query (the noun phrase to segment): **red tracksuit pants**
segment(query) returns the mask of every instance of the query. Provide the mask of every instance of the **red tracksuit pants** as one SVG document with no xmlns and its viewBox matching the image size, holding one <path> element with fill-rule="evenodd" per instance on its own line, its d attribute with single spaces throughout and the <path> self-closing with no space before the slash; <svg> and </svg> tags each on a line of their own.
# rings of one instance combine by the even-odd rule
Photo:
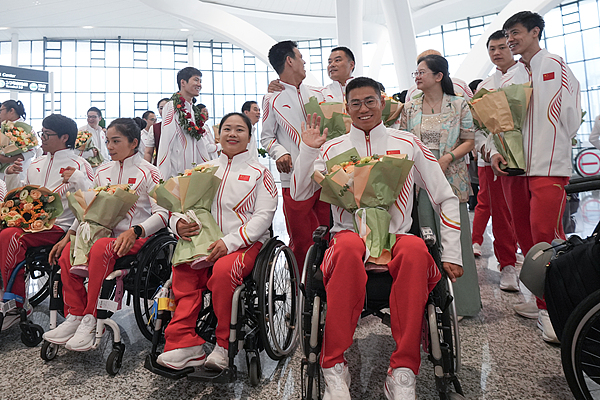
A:
<svg viewBox="0 0 600 400">
<path fill-rule="evenodd" d="M 64 235 L 64 231 L 56 225 L 49 230 L 33 233 L 26 233 L 21 228 L 9 227 L 0 230 L 0 263 L 3 286 L 4 291 L 5 290 L 11 275 L 17 264 L 25 259 L 25 255 L 28 248 L 33 247 L 53 245 L 59 241 Z M 22 269 L 18 272 L 10 292 L 25 299 L 26 294 L 25 290 L 24 269 Z M 21 302 L 17 302 L 18 306 L 22 306 Z"/>
<path fill-rule="evenodd" d="M 483 244 L 483 237 L 490 215 L 492 218 L 492 230 L 494 238 L 493 246 L 495 255 L 500 265 L 500 270 L 509 265 L 515 266 L 516 260 L 516 256 L 517 244 L 511 217 L 505 198 L 500 176 L 496 180 L 491 166 L 478 167 L 479 184 L 480 188 L 477 198 L 478 203 L 475 209 L 473 221 L 472 243 Z"/>
<path fill-rule="evenodd" d="M 89 275 L 88 279 L 87 292 L 84 283 L 85 278 L 70 273 L 70 242 L 63 250 L 59 262 L 61 270 L 61 279 L 63 287 L 64 307 L 65 315 L 70 314 L 76 316 L 83 316 L 89 314 L 96 316 L 97 312 L 96 307 L 104 279 L 113 272 L 115 263 L 118 258 L 116 254 L 113 250 L 113 243 L 117 238 L 101 238 L 96 241 L 91 248 L 88 258 L 88 271 Z M 136 255 L 148 238 L 142 239 L 137 239 L 133 247 L 126 255 Z"/>
<path fill-rule="evenodd" d="M 235 289 L 243 283 L 243 279 L 251 273 L 262 243 L 257 242 L 249 247 L 240 249 L 218 259 L 212 268 L 192 269 L 189 264 L 182 264 L 173 268 L 173 280 L 172 289 L 175 297 L 176 309 L 173 317 L 165 331 L 165 352 L 180 348 L 202 345 L 205 341 L 195 333 L 197 318 L 203 304 L 203 292 L 208 288 L 212 293 L 212 302 L 214 311 L 218 321 L 216 332 L 217 344 L 228 350 L 232 303 L 232 297 Z"/>
<path fill-rule="evenodd" d="M 291 197 L 289 188 L 282 188 L 283 204 L 283 210 L 285 217 L 287 230 L 289 235 L 289 246 L 292 250 L 296 259 L 299 271 L 301 276 L 306 254 L 310 246 L 313 244 L 312 235 L 315 229 L 321 225 L 330 226 L 330 218 L 331 206 L 319 200 L 320 194 L 320 190 L 315 193 L 310 199 L 302 201 L 295 201 Z"/>
<path fill-rule="evenodd" d="M 420 351 L 421 333 L 425 306 L 429 293 L 440 279 L 441 275 L 425 244 L 421 238 L 411 235 L 396 235 L 396 242 L 392 250 L 392 259 L 388 265 L 393 281 L 390 297 L 390 306 L 392 334 L 397 346 L 391 356 L 390 363 L 391 368 L 408 367 L 417 375 L 421 359 Z M 321 265 L 327 297 L 327 311 L 321 357 L 321 366 L 328 369 L 338 363 L 345 362 L 344 353 L 353 342 L 353 335 L 365 302 L 365 296 L 367 277 L 363 260 L 365 245 L 363 241 L 355 232 L 345 230 L 337 233 L 332 240 Z"/>
<path fill-rule="evenodd" d="M 533 245 L 543 241 L 549 243 L 558 238 L 565 239 L 562 221 L 566 200 L 566 194 L 564 187 L 569 181 L 568 177 L 509 176 L 500 178 L 504 189 L 507 203 L 511 213 L 517 239 L 524 255 L 530 250 Z M 547 309 L 544 301 L 537 299 L 538 308 Z"/>
</svg>

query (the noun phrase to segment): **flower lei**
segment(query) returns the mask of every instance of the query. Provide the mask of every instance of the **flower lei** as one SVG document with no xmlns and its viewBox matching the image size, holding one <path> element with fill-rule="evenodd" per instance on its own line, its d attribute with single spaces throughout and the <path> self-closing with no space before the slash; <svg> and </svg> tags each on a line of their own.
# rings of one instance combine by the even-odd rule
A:
<svg viewBox="0 0 600 400">
<path fill-rule="evenodd" d="M 195 99 L 193 99 L 192 107 L 195 117 L 195 121 L 192 120 L 191 113 L 185 109 L 185 98 L 178 92 L 171 97 L 175 111 L 179 111 L 178 116 L 178 122 L 183 131 L 188 134 L 193 138 L 197 140 L 201 139 L 205 133 L 204 127 L 203 129 L 206 118 L 201 112 L 200 108 L 194 104 Z"/>
</svg>

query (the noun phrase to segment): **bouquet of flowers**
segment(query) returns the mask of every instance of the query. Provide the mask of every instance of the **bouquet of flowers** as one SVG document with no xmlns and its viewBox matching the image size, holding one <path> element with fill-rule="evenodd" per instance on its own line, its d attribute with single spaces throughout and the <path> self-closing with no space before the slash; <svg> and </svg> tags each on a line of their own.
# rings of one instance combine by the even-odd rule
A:
<svg viewBox="0 0 600 400">
<path fill-rule="evenodd" d="M 309 98 L 309 102 L 305 104 L 305 110 L 308 116 L 314 113 L 321 117 L 321 126 L 320 124 L 321 133 L 323 133 L 324 129 L 328 127 L 327 141 L 347 133 L 350 131 L 351 123 L 351 118 L 345 111 L 345 107 L 343 103 L 335 102 L 321 102 L 320 104 L 315 96 Z"/>
<path fill-rule="evenodd" d="M 208 247 L 214 242 L 223 237 L 221 230 L 211 214 L 211 208 L 213 200 L 220 185 L 221 179 L 215 176 L 219 166 L 203 164 L 186 171 L 181 175 L 160 183 L 149 193 L 160 206 L 189 222 L 196 222 L 200 227 L 200 234 L 190 237 L 191 241 L 180 239 L 175 248 L 172 261 L 173 267 L 185 263 L 191 263 L 191 267 L 197 269 L 209 267 L 213 264 L 204 261 L 209 254 Z"/>
<path fill-rule="evenodd" d="M 397 121 L 404 107 L 403 103 L 397 101 L 383 93 L 383 97 L 385 101 L 385 106 L 382 112 L 382 119 L 386 127 L 390 127 L 392 125 Z"/>
<path fill-rule="evenodd" d="M 98 150 L 94 145 L 92 137 L 92 133 L 88 131 L 79 131 L 76 140 L 75 144 L 75 148 L 82 152 L 87 151 L 91 151 L 96 150 L 97 154 L 90 157 L 86 159 L 90 164 L 94 168 L 101 165 L 104 160 L 102 156 Z"/>
<path fill-rule="evenodd" d="M 3 155 L 9 157 L 21 154 L 39 145 L 38 142 L 37 137 L 31 126 L 25 123 L 21 122 L 4 121 L 1 125 L 0 132 L 0 149 Z"/>
<path fill-rule="evenodd" d="M 62 202 L 60 196 L 46 188 L 32 185 L 15 189 L 6 194 L 4 203 L 0 203 L 0 218 L 2 227 L 17 227 L 21 228 L 26 232 L 38 232 L 51 229 L 57 217 L 61 215 L 63 210 Z"/>
<path fill-rule="evenodd" d="M 523 141 L 522 130 L 532 92 L 531 84 L 517 84 L 494 90 L 480 89 L 473 97 L 469 103 L 472 111 L 475 125 L 486 134 L 491 135 L 496 148 L 508 163 L 506 166 L 501 164 L 502 168 L 511 175 L 519 175 L 524 173 L 526 166 L 523 151 Z"/>
<path fill-rule="evenodd" d="M 112 231 L 125 216 L 139 198 L 129 185 L 121 184 L 98 187 L 84 192 L 80 190 L 74 193 L 67 192 L 67 199 L 69 207 L 73 212 L 79 223 L 75 236 L 71 238 L 70 254 L 72 267 L 70 272 L 84 277 L 88 276 L 88 257 L 91 247 L 98 239 L 112 236 Z"/>
<path fill-rule="evenodd" d="M 405 181 L 414 162 L 407 159 L 405 155 L 395 154 L 380 156 L 376 155 L 360 158 L 356 149 L 353 148 L 327 161 L 328 174 L 324 175 L 317 171 L 313 174 L 313 179 L 322 187 L 321 191 L 320 200 L 340 207 L 354 215 L 354 226 L 356 231 L 365 242 L 367 250 L 366 261 L 380 265 L 386 265 L 391 259 L 391 249 L 395 242 L 395 235 L 389 233 L 389 226 L 391 219 L 388 209 L 396 201 L 402 190 Z"/>
</svg>

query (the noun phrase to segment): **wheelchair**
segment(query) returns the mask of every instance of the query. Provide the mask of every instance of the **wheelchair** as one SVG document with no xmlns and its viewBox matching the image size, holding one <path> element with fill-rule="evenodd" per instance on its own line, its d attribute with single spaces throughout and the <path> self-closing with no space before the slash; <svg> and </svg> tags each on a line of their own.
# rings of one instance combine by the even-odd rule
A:
<svg viewBox="0 0 600 400">
<path fill-rule="evenodd" d="M 422 345 L 433 365 L 437 391 L 441 400 L 457 400 L 464 399 L 460 383 L 456 375 L 461 367 L 459 330 L 453 296 L 452 285 L 441 265 L 440 252 L 436 244 L 436 239 L 431 229 L 423 227 L 420 233 L 442 274 L 442 278 L 429 295 L 424 314 L 429 332 L 423 332 Z M 303 356 L 301 366 L 302 400 L 321 400 L 324 388 L 319 361 L 327 309 L 326 298 L 322 272 L 320 266 L 329 243 L 325 238 L 329 229 L 321 225 L 313 234 L 314 244 L 310 247 L 306 257 L 301 284 L 301 341 Z M 389 296 L 392 284 L 392 276 L 387 272 L 368 271 L 365 306 L 361 314 L 361 318 L 371 315 L 379 317 L 385 325 L 391 328 L 390 315 L 382 310 L 389 308 Z M 411 232 L 419 225 L 414 223 Z"/>
<path fill-rule="evenodd" d="M 258 255 L 252 272 L 235 290 L 233 295 L 228 352 L 228 367 L 220 371 L 214 371 L 201 367 L 197 369 L 190 367 L 180 370 L 167 368 L 157 363 L 159 345 L 164 341 L 164 330 L 171 318 L 171 311 L 166 307 L 158 306 L 151 351 L 145 360 L 144 367 L 154 373 L 170 379 L 176 380 L 186 377 L 190 380 L 217 383 L 229 383 L 237 380 L 238 371 L 234 361 L 239 349 L 244 348 L 249 379 L 251 386 L 257 386 L 261 378 L 260 351 L 264 350 L 271 359 L 280 360 L 293 353 L 297 343 L 299 274 L 295 258 L 290 248 L 273 236 L 263 246 Z M 197 320 L 196 333 L 208 343 L 216 344 L 215 328 L 218 323 L 211 304 L 210 292 L 206 291 L 204 295 L 204 303 Z M 165 291 L 170 288 L 171 279 L 164 284 Z"/>
<path fill-rule="evenodd" d="M 20 321 L 19 326 L 21 330 L 21 340 L 27 347 L 35 347 L 41 342 L 44 331 L 42 327 L 29 321 L 26 308 L 16 307 L 16 300 L 22 303 L 22 299 L 12 293 L 11 290 L 17 275 L 20 270 L 24 269 L 25 284 L 27 300 L 31 307 L 35 307 L 41 303 L 49 294 L 50 282 L 49 280 L 52 268 L 48 261 L 48 254 L 53 246 L 30 247 L 26 252 L 25 259 L 16 265 L 6 286 L 6 291 L 0 304 L 0 329 L 1 331 L 5 315 L 14 310 L 19 313 Z"/>
<path fill-rule="evenodd" d="M 137 254 L 122 257 L 117 260 L 113 272 L 107 276 L 103 283 L 97 305 L 97 320 L 95 341 L 91 350 L 98 348 L 107 326 L 113 332 L 113 339 L 112 350 L 108 357 L 106 364 L 106 370 L 110 376 L 116 375 L 121 368 L 125 346 L 121 341 L 120 329 L 116 322 L 111 319 L 112 315 L 121 308 L 122 301 L 125 297 L 128 307 L 132 303 L 137 324 L 145 338 L 152 338 L 153 328 L 151 309 L 148 305 L 155 293 L 157 287 L 164 283 L 161 279 L 166 273 L 168 278 L 172 254 L 178 240 L 165 228 L 149 238 Z M 58 314 L 63 314 L 64 305 L 62 297 L 62 286 L 60 278 L 60 266 L 54 265 L 49 284 L 51 294 L 50 303 L 50 328 L 54 329 L 57 325 Z M 57 356 L 59 345 L 44 340 L 39 356 L 45 361 L 51 361 Z"/>
</svg>

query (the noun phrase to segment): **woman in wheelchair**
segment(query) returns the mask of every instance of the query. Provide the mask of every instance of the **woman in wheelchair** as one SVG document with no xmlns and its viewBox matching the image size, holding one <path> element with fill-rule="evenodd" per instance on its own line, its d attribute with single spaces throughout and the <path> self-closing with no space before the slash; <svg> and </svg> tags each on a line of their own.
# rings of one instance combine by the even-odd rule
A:
<svg viewBox="0 0 600 400">
<path fill-rule="evenodd" d="M 219 126 L 222 155 L 209 163 L 219 165 L 217 176 L 222 180 L 210 210 L 225 236 L 210 246 L 207 261 L 214 263 L 213 267 L 195 270 L 188 263 L 174 266 L 172 287 L 175 298 L 176 308 L 173 318 L 165 330 L 166 345 L 163 352 L 156 361 L 163 366 L 175 369 L 204 365 L 209 369 L 223 370 L 228 364 L 229 323 L 231 319 L 232 299 L 235 288 L 243 283 L 243 279 L 250 274 L 262 245 L 269 237 L 269 230 L 277 205 L 277 192 L 271 172 L 261 164 L 246 149 L 251 138 L 252 126 L 248 117 L 240 113 L 231 113 L 223 117 Z M 206 358 L 203 346 L 204 340 L 195 333 L 196 321 L 203 302 L 203 290 L 211 290 L 214 310 L 218 323 L 216 330 L 217 343 L 212 353 Z M 182 219 L 172 218 L 171 226 L 176 227 L 177 234 L 184 240 L 199 233 L 199 226 L 195 223 L 187 223 Z"/>
<path fill-rule="evenodd" d="M 52 114 L 44 119 L 42 123 L 42 142 L 41 146 L 45 155 L 34 160 L 26 172 L 24 181 L 19 178 L 23 170 L 23 161 L 18 159 L 4 171 L 7 188 L 11 190 L 24 185 L 36 185 L 45 187 L 61 196 L 64 212 L 56 220 L 51 229 L 38 232 L 25 233 L 21 228 L 13 227 L 4 228 L 0 232 L 0 265 L 4 290 L 16 266 L 24 260 L 28 248 L 32 247 L 53 245 L 61 239 L 74 221 L 74 216 L 68 207 L 66 197 L 66 191 L 86 190 L 91 187 L 93 175 L 90 165 L 82 158 L 74 154 L 72 150 L 77 136 L 77 127 L 74 121 L 59 114 Z M 17 274 L 10 293 L 4 294 L 4 301 L 16 299 L 17 308 L 26 307 L 28 313 L 32 311 L 26 300 L 24 273 L 22 268 Z M 4 318 L 2 329 L 6 329 L 20 320 L 18 313 L 11 313 Z"/>
<path fill-rule="evenodd" d="M 45 333 L 43 337 L 46 341 L 56 344 L 66 344 L 67 349 L 79 351 L 89 350 L 94 345 L 96 325 L 96 307 L 103 280 L 113 271 L 116 259 L 128 255 L 137 253 L 148 237 L 167 225 L 168 212 L 151 200 L 148 194 L 160 180 L 161 176 L 157 168 L 143 159 L 137 151 L 140 140 L 140 129 L 133 119 L 121 118 L 113 121 L 109 126 L 107 132 L 107 145 L 112 161 L 98 168 L 93 182 L 95 187 L 116 184 L 130 184 L 133 191 L 139 196 L 138 200 L 113 230 L 113 237 L 99 239 L 92 246 L 89 254 L 87 292 L 84 283 L 84 277 L 70 273 L 70 237 L 75 234 L 79 224 L 76 220 L 66 236 L 54 246 L 49 256 L 51 262 L 58 262 L 60 266 L 65 308 L 66 320 L 56 328 Z"/>
<path fill-rule="evenodd" d="M 352 148 L 356 149 L 361 157 L 377 154 L 404 154 L 415 163 L 408 176 L 402 192 L 393 206 L 388 210 L 391 216 L 390 233 L 396 234 L 396 242 L 392 249 L 392 259 L 387 266 L 393 281 L 389 300 L 392 332 L 397 347 L 391 355 L 384 393 L 388 399 L 415 399 L 415 376 L 419 370 L 421 358 L 420 351 L 421 331 L 425 306 L 429 293 L 440 279 L 441 275 L 423 240 L 408 233 L 412 223 L 413 189 L 415 184 L 426 192 L 442 218 L 442 235 L 443 253 L 441 258 L 444 269 L 453 281 L 462 275 L 460 244 L 459 206 L 458 201 L 433 155 L 413 134 L 384 127 L 381 118 L 386 101 L 382 98 L 378 83 L 370 78 L 359 77 L 349 82 L 346 89 L 347 107 L 353 123 L 349 133 L 326 142 L 326 132 L 321 135 L 317 116 L 308 117 L 292 177 L 291 194 L 295 200 L 303 200 L 310 197 L 320 187 L 312 178 L 314 171 L 327 172 L 326 161 Z M 321 267 L 327 298 L 327 309 L 320 361 L 326 386 L 324 399 L 350 399 L 350 376 L 344 354 L 353 342 L 353 335 L 365 302 L 367 275 L 363 261 L 366 249 L 364 242 L 354 230 L 353 215 L 338 207 L 332 206 L 334 225 L 331 231 L 334 235 L 326 252 Z"/>
</svg>

